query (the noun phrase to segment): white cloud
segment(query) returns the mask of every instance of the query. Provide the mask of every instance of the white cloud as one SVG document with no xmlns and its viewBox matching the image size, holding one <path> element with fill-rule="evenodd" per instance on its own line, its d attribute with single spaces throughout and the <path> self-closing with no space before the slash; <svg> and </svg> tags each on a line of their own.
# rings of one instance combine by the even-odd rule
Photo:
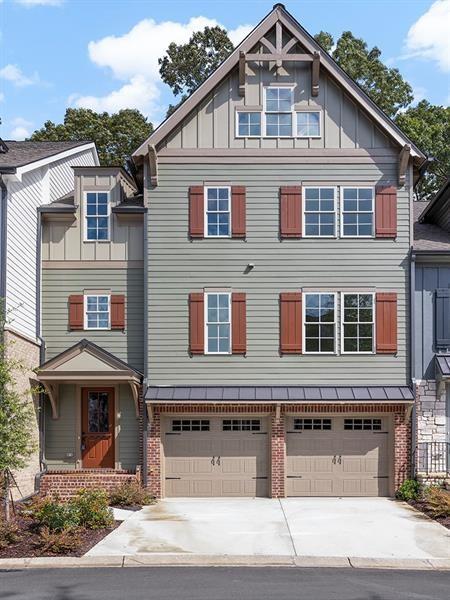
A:
<svg viewBox="0 0 450 600">
<path fill-rule="evenodd" d="M 419 57 L 431 60 L 436 61 L 440 69 L 445 72 L 450 71 L 450 35 L 449 31 L 450 17 L 450 0 L 437 0 L 430 7 L 411 27 L 408 32 L 406 40 L 406 48 L 407 54 L 403 58 Z"/>
<path fill-rule="evenodd" d="M 15 3 L 18 4 L 29 7 L 40 6 L 59 6 L 63 4 L 65 0 L 15 0 Z"/>
<path fill-rule="evenodd" d="M 39 77 L 36 72 L 31 76 L 26 76 L 18 66 L 13 64 L 9 64 L 0 69 L 0 78 L 8 81 L 19 87 L 23 87 L 35 84 L 39 82 Z"/>
<path fill-rule="evenodd" d="M 74 105 L 99 111 L 104 110 L 112 112 L 125 108 L 138 108 L 155 122 L 163 116 L 164 110 L 159 104 L 163 84 L 160 80 L 158 58 L 163 56 L 170 42 L 186 43 L 194 31 L 203 30 L 205 26 L 220 25 L 216 20 L 200 16 L 193 17 L 186 23 L 167 21 L 158 23 L 152 19 L 145 19 L 139 22 L 128 32 L 121 36 L 108 36 L 97 41 L 90 42 L 88 46 L 89 57 L 95 65 L 109 69 L 114 77 L 124 83 L 121 87 L 104 96 L 80 95 L 72 95 L 70 99 Z M 239 43 L 253 28 L 248 25 L 242 25 L 228 32 L 234 44 Z"/>
<path fill-rule="evenodd" d="M 21 117 L 17 117 L 12 120 L 11 123 L 13 125 L 13 129 L 10 132 L 10 138 L 17 140 L 23 140 L 31 135 L 31 130 L 32 122 L 29 121 Z"/>
</svg>

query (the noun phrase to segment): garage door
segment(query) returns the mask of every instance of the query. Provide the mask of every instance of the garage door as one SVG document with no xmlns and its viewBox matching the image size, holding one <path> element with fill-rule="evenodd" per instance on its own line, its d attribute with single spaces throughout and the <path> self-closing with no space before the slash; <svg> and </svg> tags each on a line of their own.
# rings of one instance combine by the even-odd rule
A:
<svg viewBox="0 0 450 600">
<path fill-rule="evenodd" d="M 365 418 L 315 417 L 305 418 L 289 417 L 287 421 L 287 496 L 388 496 L 390 492 L 389 429 L 389 418 L 385 417 Z"/>
<path fill-rule="evenodd" d="M 267 422 L 266 418 L 250 417 L 201 417 L 177 416 L 164 419 L 163 437 L 165 461 L 165 496 L 170 497 L 244 497 L 267 496 L 269 479 L 268 464 L 268 437 Z"/>
</svg>

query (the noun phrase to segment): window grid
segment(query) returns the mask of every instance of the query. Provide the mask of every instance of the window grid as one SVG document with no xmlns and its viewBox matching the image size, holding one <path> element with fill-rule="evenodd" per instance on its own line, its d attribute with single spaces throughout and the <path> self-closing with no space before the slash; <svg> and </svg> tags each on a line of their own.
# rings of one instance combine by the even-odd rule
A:
<svg viewBox="0 0 450 600">
<path fill-rule="evenodd" d="M 304 201 L 304 211 L 305 237 L 335 237 L 336 231 L 335 188 L 327 187 L 305 187 L 304 192 L 305 196 Z"/>
<path fill-rule="evenodd" d="M 206 199 L 205 203 L 206 209 L 206 226 L 205 237 L 230 237 L 231 210 L 230 191 L 230 187 L 206 187 L 205 190 Z"/>
<path fill-rule="evenodd" d="M 172 420 L 172 432 L 182 432 L 203 431 L 210 431 L 210 420 L 188 419 L 178 419 L 176 420 Z"/>
<path fill-rule="evenodd" d="M 289 87 L 265 87 L 265 135 L 268 137 L 292 137 L 293 133 L 293 116 L 292 112 L 293 96 L 293 89 Z"/>
<path fill-rule="evenodd" d="M 223 431 L 261 431 L 261 423 L 260 419 L 225 419 L 222 423 L 222 427 Z"/>
<path fill-rule="evenodd" d="M 85 329 L 110 329 L 110 297 L 107 295 L 85 295 Z"/>
<path fill-rule="evenodd" d="M 305 353 L 320 353 L 331 354 L 335 353 L 336 317 L 336 297 L 334 293 L 305 293 L 304 326 Z"/>
<path fill-rule="evenodd" d="M 231 350 L 231 295 L 228 293 L 207 293 L 205 306 L 206 314 L 205 320 L 206 324 L 206 343 L 205 345 L 207 354 L 230 354 Z"/>
<path fill-rule="evenodd" d="M 297 137 L 320 137 L 321 116 L 319 111 L 300 111 L 296 113 L 297 127 Z"/>
<path fill-rule="evenodd" d="M 240 112 L 240 110 L 237 114 L 237 135 L 241 137 L 261 137 L 261 112 Z"/>
<path fill-rule="evenodd" d="M 85 205 L 86 211 L 85 221 L 86 231 L 86 241 L 109 241 L 109 205 L 108 198 L 109 194 L 106 192 L 87 192 Z"/>
<path fill-rule="evenodd" d="M 382 427 L 382 423 L 381 419 L 374 418 L 372 419 L 344 419 L 344 430 L 363 431 L 381 431 Z"/>
<path fill-rule="evenodd" d="M 342 228 L 341 233 L 342 237 L 372 237 L 374 229 L 374 192 L 373 188 L 361 187 L 343 187 L 341 193 L 342 219 Z"/>
<path fill-rule="evenodd" d="M 374 294 L 356 293 L 344 293 L 342 304 L 342 353 L 373 353 L 374 349 Z"/>
<path fill-rule="evenodd" d="M 327 418 L 298 418 L 294 420 L 294 430 L 332 430 L 332 420 Z"/>
</svg>

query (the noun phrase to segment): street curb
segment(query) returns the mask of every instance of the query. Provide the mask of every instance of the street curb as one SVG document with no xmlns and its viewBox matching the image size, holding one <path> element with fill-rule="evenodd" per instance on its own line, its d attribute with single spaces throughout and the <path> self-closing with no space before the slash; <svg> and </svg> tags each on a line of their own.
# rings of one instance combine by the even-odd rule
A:
<svg viewBox="0 0 450 600">
<path fill-rule="evenodd" d="M 450 559 L 442 558 L 418 559 L 372 558 L 356 557 L 321 557 L 269 555 L 244 556 L 234 555 L 213 555 L 154 553 L 154 554 L 103 556 L 62 557 L 8 558 L 0 560 L 0 570 L 17 570 L 41 568 L 73 568 L 126 567 L 273 567 L 316 568 L 383 569 L 445 571 L 450 571 Z"/>
</svg>

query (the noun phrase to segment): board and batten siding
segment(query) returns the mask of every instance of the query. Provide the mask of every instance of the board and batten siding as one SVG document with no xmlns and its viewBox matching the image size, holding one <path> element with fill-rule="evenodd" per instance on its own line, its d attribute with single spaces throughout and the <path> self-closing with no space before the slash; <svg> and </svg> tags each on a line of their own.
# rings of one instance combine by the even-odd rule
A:
<svg viewBox="0 0 450 600">
<path fill-rule="evenodd" d="M 279 240 L 279 186 L 315 184 L 337 185 L 350 183 L 372 185 L 396 182 L 397 164 L 390 155 L 373 160 L 352 164 L 337 151 L 333 159 L 322 162 L 320 156 L 303 163 L 303 157 L 288 163 L 274 156 L 271 163 L 258 164 L 258 157 L 249 155 L 247 164 L 228 157 L 226 165 L 210 161 L 207 156 L 182 163 L 167 158 L 160 161 L 158 186 L 151 189 L 147 181 L 146 198 L 148 209 L 148 378 L 153 385 L 174 384 L 350 384 L 406 384 L 408 380 L 407 334 L 408 312 L 408 253 L 410 245 L 410 186 L 398 189 L 398 234 L 396 240 L 378 239 L 321 239 Z M 279 293 L 303 290 L 325 291 L 366 290 L 396 292 L 398 296 L 398 355 L 321 355 L 279 356 Z M 188 294 L 208 288 L 227 288 L 247 294 L 247 356 L 190 356 L 188 350 Z M 246 187 L 247 207 L 247 241 L 235 239 L 210 239 L 190 240 L 188 234 L 188 208 L 189 186 L 221 181 Z M 256 266 L 250 273 L 244 274 L 248 262 Z"/>
<path fill-rule="evenodd" d="M 143 286 L 143 273 L 142 268 L 117 269 L 113 268 L 64 268 L 44 268 L 42 272 L 42 334 L 46 343 L 46 361 L 85 338 L 93 342 L 126 362 L 131 366 L 141 371 L 143 367 L 143 314 L 144 309 Z M 68 325 L 68 299 L 71 294 L 83 294 L 84 290 L 109 291 L 113 294 L 125 294 L 125 317 L 126 327 L 124 331 L 113 330 L 97 331 L 92 330 L 70 331 Z"/>
</svg>

